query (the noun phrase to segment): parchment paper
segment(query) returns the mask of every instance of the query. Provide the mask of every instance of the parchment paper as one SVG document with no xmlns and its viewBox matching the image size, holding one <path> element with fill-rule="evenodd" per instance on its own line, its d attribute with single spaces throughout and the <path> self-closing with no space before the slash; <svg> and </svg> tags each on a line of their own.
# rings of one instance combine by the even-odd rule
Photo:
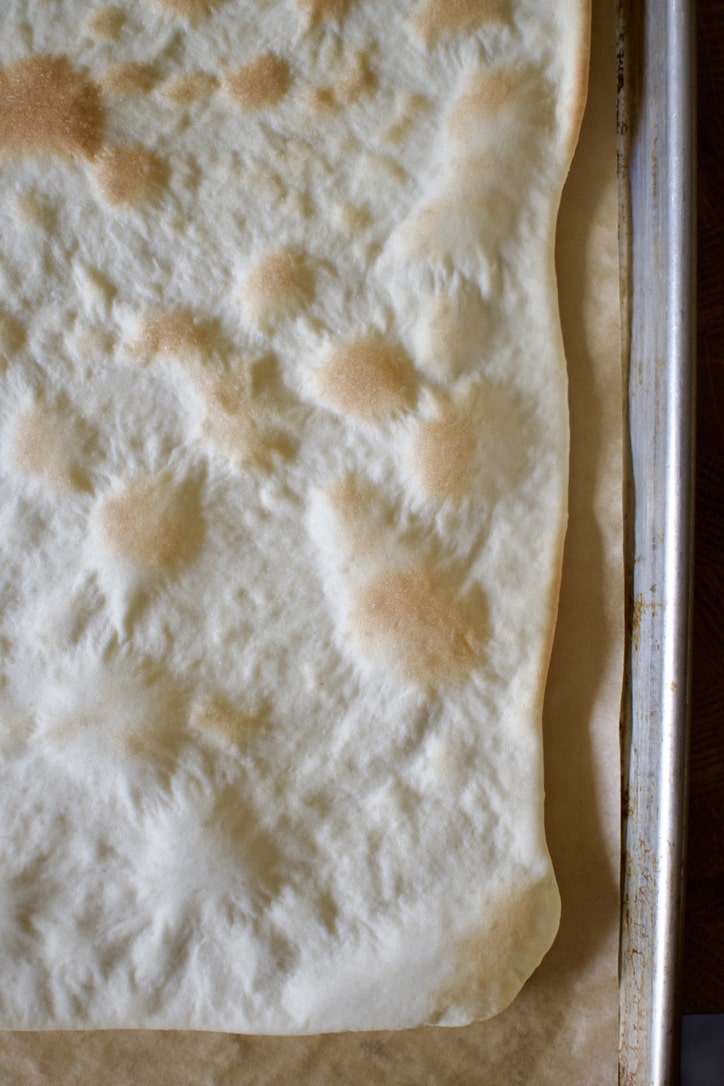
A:
<svg viewBox="0 0 724 1086">
<path fill-rule="evenodd" d="M 619 810 L 620 790 L 618 728 L 623 652 L 623 582 L 621 489 L 622 401 L 618 311 L 615 16 L 613 0 L 594 0 L 593 48 L 589 98 L 582 134 L 561 209 L 557 255 L 561 307 L 570 375 L 571 441 L 570 516 L 558 626 L 547 692 L 544 724 L 548 837 L 564 904 L 560 933 L 548 957 L 511 1007 L 493 1021 L 461 1029 L 430 1028 L 396 1033 L 343 1034 L 309 1038 L 247 1037 L 223 1034 L 154 1032 L 0 1033 L 0 1082 L 20 1086 L 307 1086 L 519 1086 L 612 1086 L 617 1080 L 617 964 L 619 889 Z"/>
</svg>

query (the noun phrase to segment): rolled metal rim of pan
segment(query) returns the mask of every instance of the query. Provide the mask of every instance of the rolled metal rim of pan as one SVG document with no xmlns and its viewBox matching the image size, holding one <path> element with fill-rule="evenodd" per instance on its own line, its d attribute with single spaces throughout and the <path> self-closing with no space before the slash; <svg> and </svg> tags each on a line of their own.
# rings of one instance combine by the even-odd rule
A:
<svg viewBox="0 0 724 1086">
<path fill-rule="evenodd" d="M 628 536 L 627 540 L 629 644 L 623 706 L 623 842 L 620 980 L 620 1080 L 623 1086 L 660 1086 L 677 1081 L 679 1017 L 678 992 L 685 851 L 693 504 L 695 348 L 694 15 L 691 0 L 621 0 L 619 7 L 619 132 L 625 355 L 628 371 Z"/>
</svg>

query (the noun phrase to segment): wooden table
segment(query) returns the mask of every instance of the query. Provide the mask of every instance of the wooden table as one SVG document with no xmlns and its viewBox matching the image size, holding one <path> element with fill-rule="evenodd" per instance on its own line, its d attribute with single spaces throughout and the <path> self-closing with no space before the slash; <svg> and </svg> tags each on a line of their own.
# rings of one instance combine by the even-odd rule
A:
<svg viewBox="0 0 724 1086">
<path fill-rule="evenodd" d="M 720 0 L 697 0 L 698 107 L 698 327 L 696 521 L 690 788 L 682 1008 L 685 1013 L 724 1012 L 724 3 Z"/>
</svg>

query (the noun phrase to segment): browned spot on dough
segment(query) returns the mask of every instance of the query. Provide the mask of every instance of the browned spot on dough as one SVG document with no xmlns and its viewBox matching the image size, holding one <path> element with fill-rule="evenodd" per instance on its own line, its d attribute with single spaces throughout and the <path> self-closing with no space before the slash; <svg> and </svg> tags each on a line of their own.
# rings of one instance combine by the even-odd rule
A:
<svg viewBox="0 0 724 1086">
<path fill-rule="evenodd" d="M 311 303 L 314 297 L 314 279 L 312 271 L 303 253 L 289 247 L 284 247 L 267 255 L 248 274 L 242 287 L 242 298 L 247 315 L 258 327 L 265 328 L 280 318 L 294 315 Z"/>
<path fill-rule="evenodd" d="M 339 20 L 346 15 L 354 0 L 296 0 L 297 6 L 306 19 L 307 25 L 311 28 L 316 27 L 320 21 L 329 20 Z"/>
<path fill-rule="evenodd" d="M 76 69 L 62 56 L 36 55 L 13 62 L 0 70 L 0 151 L 10 155 L 51 154 L 67 157 L 77 155 L 91 157 L 99 150 L 102 140 L 104 119 L 99 87 Z"/>
<path fill-rule="evenodd" d="M 107 757 L 116 758 L 124 753 L 135 758 L 150 759 L 173 757 L 178 752 L 182 734 L 179 722 L 183 713 L 183 695 L 170 674 L 159 671 L 146 659 L 138 669 L 127 654 L 115 659 L 100 654 L 89 667 L 85 667 L 69 681 L 68 688 L 75 696 L 72 710 L 55 719 L 53 729 L 54 737 L 66 742 L 79 743 L 78 750 L 87 750 L 89 744 Z M 67 616 L 79 630 L 84 628 L 92 613 L 89 604 L 82 608 L 73 607 Z"/>
<path fill-rule="evenodd" d="M 413 444 L 413 460 L 423 488 L 430 497 L 440 500 L 449 499 L 460 502 L 472 489 L 474 460 L 477 443 L 476 425 L 468 403 L 448 403 L 441 405 L 435 417 L 423 420 L 418 425 Z"/>
<path fill-rule="evenodd" d="M 234 416 L 246 409 L 250 394 L 250 379 L 246 372 L 239 374 L 230 374 L 222 377 L 205 375 L 202 384 L 202 388 L 208 405 L 226 416 Z"/>
<path fill-rule="evenodd" d="M 345 104 L 353 104 L 366 94 L 373 93 L 377 88 L 378 82 L 376 74 L 370 65 L 369 57 L 366 51 L 361 51 L 350 66 L 343 72 L 336 85 L 336 93 L 341 102 Z"/>
<path fill-rule="evenodd" d="M 201 18 L 208 17 L 225 0 L 153 0 L 156 4 L 167 9 L 173 13 L 188 19 L 193 22 Z"/>
<path fill-rule="evenodd" d="M 52 454 L 54 450 L 54 428 L 47 418 L 47 414 L 39 409 L 31 409 L 20 418 L 15 428 L 13 458 L 15 466 L 30 474 L 45 475 L 52 462 Z"/>
<path fill-rule="evenodd" d="M 383 133 L 382 138 L 389 143 L 399 143 L 408 135 L 416 118 L 427 111 L 430 107 L 430 101 L 421 94 L 410 94 L 404 100 L 399 107 L 396 117 Z"/>
<path fill-rule="evenodd" d="M 134 62 L 118 62 L 108 66 L 101 77 L 101 84 L 105 92 L 120 95 L 148 92 L 152 89 L 157 77 L 157 71 L 153 65 Z"/>
<path fill-rule="evenodd" d="M 439 1018 L 452 1007 L 470 1013 L 473 1017 L 493 1015 L 508 1004 L 537 965 L 554 936 L 560 914 L 560 901 L 554 881 L 550 878 L 531 885 L 521 882 L 490 893 L 480 907 L 480 920 L 478 926 L 459 936 L 451 945 L 454 961 L 449 980 L 436 994 L 435 1001 Z"/>
<path fill-rule="evenodd" d="M 9 356 L 22 348 L 25 342 L 26 336 L 25 329 L 22 323 L 16 318 L 9 314 L 0 311 L 0 353 Z"/>
<path fill-rule="evenodd" d="M 425 351 L 427 364 L 431 366 L 444 377 L 451 376 L 448 370 L 449 362 L 450 344 L 454 343 L 460 321 L 460 316 L 455 304 L 455 300 L 448 292 L 441 292 L 433 300 L 427 314 Z"/>
<path fill-rule="evenodd" d="M 408 175 L 403 167 L 391 157 L 385 155 L 372 153 L 365 153 L 360 158 L 360 165 L 367 176 L 365 180 L 370 184 L 380 183 L 385 184 L 391 181 L 404 182 L 408 180 Z"/>
<path fill-rule="evenodd" d="M 113 746 L 134 758 L 149 762 L 164 762 L 176 755 L 183 740 L 180 722 L 183 716 L 183 703 L 178 691 L 168 687 L 164 688 L 171 676 L 158 675 L 149 682 L 140 677 L 134 681 L 110 686 L 106 695 L 116 703 L 102 711 L 102 704 L 95 715 L 97 720 L 106 722 L 106 733 Z"/>
<path fill-rule="evenodd" d="M 436 198 L 423 207 L 411 221 L 407 232 L 406 245 L 409 252 L 417 256 L 436 261 L 448 257 L 460 235 L 461 212 L 459 204 L 448 198 Z"/>
<path fill-rule="evenodd" d="M 358 205 L 346 204 L 339 209 L 339 216 L 340 222 L 344 229 L 351 233 L 355 233 L 364 230 L 372 222 L 372 217 L 368 209 Z"/>
<path fill-rule="evenodd" d="M 508 6 L 507 0 L 429 0 L 414 21 L 413 26 L 427 44 L 432 45 L 444 37 L 476 30 L 486 22 L 499 21 L 505 18 Z"/>
<path fill-rule="evenodd" d="M 165 736 L 161 727 L 157 724 L 143 731 L 139 730 L 130 730 L 123 735 L 122 740 L 123 750 L 132 757 L 146 761 L 150 759 L 154 759 L 163 754 L 166 747 Z"/>
<path fill-rule="evenodd" d="M 308 87 L 304 94 L 304 103 L 311 112 L 321 115 L 335 111 L 340 108 L 340 103 L 335 93 L 334 87 L 328 86 Z"/>
<path fill-rule="evenodd" d="M 110 6 L 108 7 L 100 8 L 90 13 L 85 24 L 85 30 L 90 36 L 99 41 L 113 41 L 118 39 L 125 24 L 125 13 L 117 7 Z"/>
<path fill-rule="evenodd" d="M 458 501 L 471 494 L 477 500 L 492 500 L 503 492 L 509 492 L 517 485 L 535 442 L 537 426 L 524 398 L 505 385 L 484 382 L 468 387 L 464 394 L 454 399 L 439 398 L 434 418 L 418 420 L 412 446 L 413 462 L 422 486 L 431 497 Z"/>
<path fill-rule="evenodd" d="M 190 312 L 182 310 L 168 313 L 157 314 L 146 318 L 143 323 L 139 337 L 132 346 L 132 351 L 136 356 L 148 358 L 158 356 L 184 361 L 195 361 L 209 349 L 209 335 L 204 326 L 198 323 Z"/>
<path fill-rule="evenodd" d="M 374 650 L 381 645 L 404 677 L 425 688 L 463 680 L 472 670 L 478 661 L 485 631 L 481 609 L 453 595 L 434 571 L 422 568 L 384 571 L 354 597 L 352 611 L 352 627 L 357 639 Z"/>
<path fill-rule="evenodd" d="M 505 147 L 474 154 L 468 145 L 456 165 L 455 183 L 447 186 L 440 196 L 421 210 L 414 219 L 414 227 L 409 232 L 413 249 L 419 254 L 427 253 L 433 259 L 457 251 L 459 261 L 462 252 L 489 245 L 494 238 L 502 238 L 512 230 L 521 210 L 520 202 L 515 199 L 510 185 L 506 183 L 506 172 L 500 169 L 498 156 L 506 154 Z M 526 123 L 524 118 L 515 122 Z"/>
<path fill-rule="evenodd" d="M 46 407 L 38 405 L 23 414 L 16 425 L 14 437 L 13 460 L 16 467 L 27 474 L 40 478 L 56 491 L 61 492 L 79 488 L 83 485 L 83 479 L 72 462 L 72 451 L 69 447 L 69 436 L 62 420 Z"/>
<path fill-rule="evenodd" d="M 362 49 L 331 84 L 308 88 L 305 97 L 307 107 L 316 113 L 323 114 L 338 110 L 344 106 L 353 104 L 366 94 L 374 92 L 378 84 L 377 77 L 370 65 L 368 53 Z"/>
<path fill-rule="evenodd" d="M 170 100 L 183 105 L 188 105 L 200 98 L 211 94 L 217 86 L 216 77 L 201 71 L 187 73 L 183 72 L 172 77 L 163 84 L 161 91 L 164 96 Z"/>
<path fill-rule="evenodd" d="M 77 281 L 78 289 L 82 296 L 91 299 L 94 303 L 99 302 L 105 306 L 110 305 L 117 294 L 117 289 L 114 283 L 96 268 L 81 264 L 78 269 L 78 276 Z"/>
<path fill-rule="evenodd" d="M 365 491 L 352 475 L 331 483 L 326 490 L 327 496 L 335 512 L 343 523 L 347 525 L 354 523 L 364 511 L 365 497 Z"/>
<path fill-rule="evenodd" d="M 403 348 L 378 338 L 363 338 L 337 348 L 327 359 L 316 375 L 316 381 L 321 393 L 332 406 L 347 414 L 374 421 L 395 415 L 414 401 L 416 389 L 412 365 Z"/>
<path fill-rule="evenodd" d="M 203 537 L 203 525 L 197 499 L 190 490 L 181 490 L 173 485 L 167 474 L 130 479 L 122 488 L 103 499 L 100 521 L 103 534 L 111 548 L 139 570 L 148 573 L 173 573 L 193 560 L 200 549 Z"/>
<path fill-rule="evenodd" d="M 160 193 L 168 178 L 168 166 L 164 160 L 148 149 L 138 146 L 134 147 L 111 147 L 104 150 L 97 159 L 94 166 L 94 178 L 103 199 L 109 204 L 116 207 L 139 207 L 151 201 Z"/>
<path fill-rule="evenodd" d="M 379 543 L 379 526 L 368 514 L 374 497 L 372 488 L 351 475 L 334 482 L 327 487 L 326 495 L 330 505 L 343 530 L 345 546 L 354 557 L 365 558 L 372 554 Z"/>
<path fill-rule="evenodd" d="M 259 726 L 259 717 L 243 711 L 225 698 L 218 695 L 197 701 L 192 705 L 189 722 L 190 727 L 204 736 L 223 743 L 238 743 L 243 740 Z"/>
<path fill-rule="evenodd" d="M 485 71 L 477 73 L 468 79 L 454 105 L 449 118 L 448 126 L 452 135 L 464 139 L 470 131 L 498 112 L 510 101 L 514 99 L 521 86 L 522 73 L 511 69 L 500 69 L 493 71 Z"/>
<path fill-rule="evenodd" d="M 225 76 L 223 80 L 223 88 L 228 97 L 239 107 L 246 110 L 255 110 L 278 103 L 287 94 L 291 81 L 290 69 L 286 61 L 272 53 L 266 53 L 256 58 L 243 67 Z"/>
<path fill-rule="evenodd" d="M 438 262 L 446 262 L 455 254 L 454 260 L 460 261 L 462 254 L 482 251 L 494 238 L 504 236 L 513 223 L 519 205 L 511 198 L 509 187 L 500 182 L 490 183 L 490 170 L 485 170 L 486 159 L 479 156 L 472 159 L 466 158 L 460 162 L 455 185 L 450 185 L 441 195 L 419 210 L 407 223 L 404 230 L 405 246 L 408 254 Z"/>
<path fill-rule="evenodd" d="M 273 434 L 264 424 L 263 412 L 259 413 L 252 408 L 248 377 L 240 375 L 231 375 L 212 377 L 203 375 L 200 386 L 206 412 L 203 429 L 204 436 L 208 439 L 217 452 L 224 456 L 237 468 L 248 468 L 265 464 L 274 446 Z"/>
</svg>

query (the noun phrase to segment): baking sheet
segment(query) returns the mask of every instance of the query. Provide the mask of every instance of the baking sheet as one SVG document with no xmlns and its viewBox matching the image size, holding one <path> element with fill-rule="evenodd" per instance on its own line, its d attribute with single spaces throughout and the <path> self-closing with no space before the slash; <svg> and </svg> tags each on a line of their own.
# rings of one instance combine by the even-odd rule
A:
<svg viewBox="0 0 724 1086">
<path fill-rule="evenodd" d="M 512 1006 L 495 1020 L 462 1029 L 424 1029 L 394 1033 L 344 1034 L 303 1039 L 144 1031 L 0 1034 L 0 1080 L 18 1086 L 102 1084 L 111 1086 L 323 1086 L 372 1082 L 394 1086 L 548 1086 L 600 1086 L 616 1083 L 618 1058 L 619 776 L 618 728 L 623 648 L 623 606 L 621 480 L 621 402 L 617 235 L 615 14 L 613 0 L 594 0 L 593 53 L 588 107 L 559 222 L 558 263 L 562 318 L 570 365 L 571 449 L 570 517 L 558 626 L 546 699 L 544 727 L 548 837 L 562 893 L 563 913 L 560 934 L 546 960 Z"/>
</svg>

